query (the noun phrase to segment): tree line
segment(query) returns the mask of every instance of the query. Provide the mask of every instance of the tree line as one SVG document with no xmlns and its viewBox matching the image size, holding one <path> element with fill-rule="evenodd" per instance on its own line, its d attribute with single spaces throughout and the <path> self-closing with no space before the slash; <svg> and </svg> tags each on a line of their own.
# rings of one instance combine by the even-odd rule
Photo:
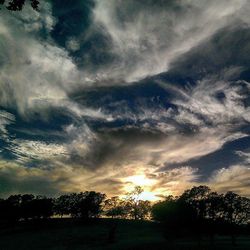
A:
<svg viewBox="0 0 250 250">
<path fill-rule="evenodd" d="M 153 206 L 151 211 L 153 219 L 163 223 L 165 232 L 170 237 L 175 237 L 179 235 L 197 235 L 199 243 L 203 234 L 205 234 L 209 236 L 212 243 L 213 243 L 215 234 L 219 234 L 230 235 L 232 240 L 232 244 L 235 244 L 235 236 L 239 233 L 245 232 L 250 233 L 250 199 L 241 196 L 235 193 L 230 191 L 224 194 L 219 194 L 216 192 L 211 191 L 210 187 L 204 186 L 199 186 L 184 191 L 183 194 L 178 197 L 168 196 L 164 201 L 160 201 Z"/>
<path fill-rule="evenodd" d="M 36 196 L 32 194 L 22 194 L 12 195 L 5 199 L 0 199 L 0 221 L 7 221 L 16 222 L 22 220 L 28 220 L 48 218 L 53 216 L 78 218 L 87 219 L 103 216 L 114 218 L 139 219 L 149 219 L 151 211 L 151 203 L 148 201 L 139 200 L 139 194 L 143 191 L 141 187 L 136 187 L 132 192 L 128 193 L 124 199 L 117 197 L 108 198 L 105 194 L 93 191 L 88 191 L 77 193 L 64 194 L 56 198 L 49 198 L 45 196 Z"/>
<path fill-rule="evenodd" d="M 56 198 L 48 198 L 44 196 L 35 196 L 31 194 L 16 195 L 12 195 L 5 199 L 0 199 L 0 221 L 15 222 L 22 220 L 46 219 L 56 215 L 60 217 L 67 217 L 87 219 L 96 218 L 103 216 L 113 218 L 117 218 L 141 220 L 149 219 L 160 222 L 165 233 L 173 238 L 173 235 L 193 233 L 196 235 L 207 234 L 213 239 L 214 234 L 219 233 L 231 234 L 234 243 L 234 237 L 238 229 L 244 227 L 249 227 L 250 219 L 250 199 L 241 196 L 232 192 L 221 194 L 214 192 L 207 186 L 198 186 L 190 189 L 186 190 L 178 197 L 168 196 L 163 200 L 153 203 L 149 201 L 140 200 L 140 195 L 143 191 L 142 187 L 137 187 L 123 198 L 115 197 L 108 198 L 105 194 L 93 191 L 87 191 L 79 193 L 64 194 Z"/>
</svg>

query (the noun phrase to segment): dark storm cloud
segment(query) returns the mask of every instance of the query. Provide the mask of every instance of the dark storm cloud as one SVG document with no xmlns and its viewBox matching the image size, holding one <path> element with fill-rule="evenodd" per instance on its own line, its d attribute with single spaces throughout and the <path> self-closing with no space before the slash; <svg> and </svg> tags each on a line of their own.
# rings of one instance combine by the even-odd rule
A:
<svg viewBox="0 0 250 250">
<path fill-rule="evenodd" d="M 235 188 L 244 194 L 248 184 L 235 174 L 248 176 L 248 160 L 250 110 L 249 57 L 249 4 L 244 0 L 210 1 L 138 1 L 97 0 L 93 1 L 58 1 L 43 2 L 40 13 L 29 12 L 27 8 L 23 13 L 10 14 L 6 12 L 1 16 L 0 35 L 0 140 L 1 150 L 0 175 L 3 193 L 34 191 L 46 193 L 66 192 L 89 187 L 112 192 L 110 185 L 116 185 L 121 192 L 128 181 L 126 177 L 143 174 L 155 183 L 152 189 L 177 193 L 189 185 L 205 180 L 224 190 L 223 182 L 233 175 Z M 35 189 L 38 182 L 41 189 Z"/>
</svg>

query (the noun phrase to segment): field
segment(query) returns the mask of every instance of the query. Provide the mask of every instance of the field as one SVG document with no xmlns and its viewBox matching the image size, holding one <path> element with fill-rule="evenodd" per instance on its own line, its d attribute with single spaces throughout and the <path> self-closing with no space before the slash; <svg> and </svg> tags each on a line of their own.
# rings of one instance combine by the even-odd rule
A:
<svg viewBox="0 0 250 250">
<path fill-rule="evenodd" d="M 149 250 L 166 249 L 187 249 L 191 250 L 214 249 L 232 250 L 230 249 L 245 250 L 250 249 L 250 240 L 249 236 L 238 236 L 236 241 L 237 245 L 232 247 L 230 238 L 225 236 L 216 236 L 212 246 L 208 238 L 203 237 L 199 245 L 197 240 L 191 237 L 189 238 L 181 237 L 177 238 L 165 237 L 159 224 L 154 222 L 144 221 L 120 220 L 100 219 L 86 223 L 77 220 L 69 219 L 53 219 L 45 222 L 43 221 L 38 222 L 20 223 L 14 226 L 0 229 L 0 250 L 33 250 L 37 249 L 60 250 L 67 250 L 72 249 L 76 250 L 91 249 L 95 250 L 100 249 L 126 250 L 141 249 Z"/>
</svg>

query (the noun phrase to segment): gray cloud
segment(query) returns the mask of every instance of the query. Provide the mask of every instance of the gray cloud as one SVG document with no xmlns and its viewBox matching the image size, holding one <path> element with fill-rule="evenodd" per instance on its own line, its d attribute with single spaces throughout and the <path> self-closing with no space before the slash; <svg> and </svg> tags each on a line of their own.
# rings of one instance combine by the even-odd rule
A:
<svg viewBox="0 0 250 250">
<path fill-rule="evenodd" d="M 132 81 L 163 72 L 168 70 L 170 64 L 184 53 L 195 47 L 205 40 L 213 35 L 218 30 L 241 19 L 245 22 L 249 22 L 248 15 L 244 5 L 248 4 L 245 0 L 241 1 L 204 1 L 168 1 L 164 2 L 160 1 L 153 2 L 149 0 L 144 2 L 138 1 L 110 1 L 106 2 L 100 1 L 96 1 L 96 6 L 93 12 L 94 21 L 98 27 L 110 36 L 112 45 L 112 52 L 117 55 L 117 59 L 108 72 L 104 72 L 103 76 L 123 78 L 125 77 L 126 81 Z M 131 63 L 131 56 L 133 59 Z"/>
<path fill-rule="evenodd" d="M 39 194 L 54 195 L 58 193 L 57 185 L 55 181 L 54 182 L 49 178 L 51 177 L 46 175 L 42 173 L 42 170 L 25 168 L 20 165 L 13 163 L 6 162 L 0 161 L 0 184 L 1 196 L 6 196 L 11 194 L 20 193 L 32 193 Z"/>
</svg>

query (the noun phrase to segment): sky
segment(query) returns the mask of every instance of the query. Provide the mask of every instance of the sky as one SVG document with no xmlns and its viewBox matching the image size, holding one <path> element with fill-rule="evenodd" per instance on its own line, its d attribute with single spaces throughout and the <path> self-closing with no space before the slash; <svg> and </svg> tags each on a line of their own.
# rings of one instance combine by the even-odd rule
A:
<svg viewBox="0 0 250 250">
<path fill-rule="evenodd" d="M 21 12 L 10 12 L 2 7 L 0 18 L 0 198 L 16 193 L 29 193 L 55 196 L 63 193 L 93 190 L 105 193 L 109 196 L 122 195 L 138 184 L 144 188 L 144 198 L 152 200 L 161 198 L 167 195 L 178 195 L 186 189 L 196 185 L 207 185 L 218 192 L 232 191 L 250 198 L 250 15 L 250 2 L 246 0 L 109 0 L 43 0 L 40 5 L 40 12 L 33 11 L 27 4 Z"/>
</svg>

